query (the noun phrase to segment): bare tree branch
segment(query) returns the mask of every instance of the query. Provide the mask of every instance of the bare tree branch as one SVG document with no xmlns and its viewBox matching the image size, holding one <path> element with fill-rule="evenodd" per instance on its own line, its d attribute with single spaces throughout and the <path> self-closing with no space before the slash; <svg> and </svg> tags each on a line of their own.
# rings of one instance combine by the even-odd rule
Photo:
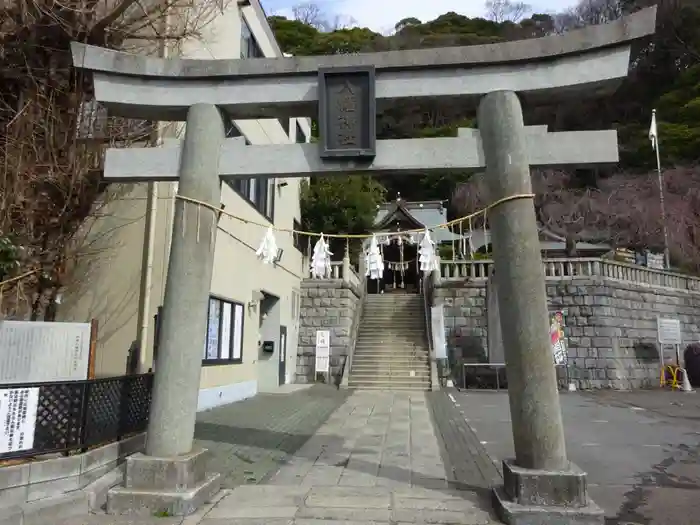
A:
<svg viewBox="0 0 700 525">
<path fill-rule="evenodd" d="M 112 48 L 148 53 L 162 49 L 165 41 L 169 44 L 200 37 L 202 30 L 230 0 L 125 0 L 0 0 L 0 121 L 3 131 L 0 138 L 0 281 L 33 270 L 32 275 L 0 288 L 0 318 L 5 314 L 34 319 L 53 317 L 58 293 L 85 275 L 82 270 L 98 253 L 109 249 L 104 232 L 97 235 L 93 225 L 103 219 L 110 201 L 119 195 L 118 186 L 106 191 L 101 179 L 103 149 L 111 145 L 126 147 L 136 142 L 149 142 L 153 135 L 154 123 L 110 117 L 93 99 L 89 82 L 73 70 L 70 43 L 73 39 L 86 40 Z M 118 217 L 108 217 L 109 221 L 118 221 Z"/>
<path fill-rule="evenodd" d="M 531 11 L 531 6 L 523 2 L 507 0 L 487 0 L 484 5 L 488 19 L 498 23 L 505 22 L 505 21 L 518 22 L 527 14 Z"/>
<path fill-rule="evenodd" d="M 620 173 L 600 180 L 596 188 L 572 189 L 572 175 L 562 171 L 544 170 L 533 172 L 532 178 L 537 218 L 541 224 L 559 235 L 594 242 L 603 242 L 636 249 L 650 249 L 660 253 L 663 249 L 663 241 L 658 182 L 655 173 L 639 176 Z M 664 186 L 670 247 L 673 259 L 680 265 L 697 270 L 700 266 L 700 167 L 668 169 L 664 173 Z M 483 176 L 477 175 L 457 189 L 452 201 L 454 207 L 461 213 L 467 214 L 483 208 L 488 202 Z M 482 227 L 483 223 L 476 221 L 474 227 Z"/>
</svg>

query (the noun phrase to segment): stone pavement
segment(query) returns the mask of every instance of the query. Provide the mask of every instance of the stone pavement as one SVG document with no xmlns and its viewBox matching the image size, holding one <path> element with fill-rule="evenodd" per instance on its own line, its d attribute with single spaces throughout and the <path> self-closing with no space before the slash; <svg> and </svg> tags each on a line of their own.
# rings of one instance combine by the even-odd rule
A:
<svg viewBox="0 0 700 525">
<path fill-rule="evenodd" d="M 418 523 L 473 525 L 495 523 L 490 513 L 488 502 L 475 492 L 450 489 L 441 457 L 438 439 L 433 429 L 425 393 L 356 391 L 328 420 L 312 438 L 264 485 L 237 487 L 202 515 L 201 525 L 302 525 Z"/>
<path fill-rule="evenodd" d="M 443 465 L 444 445 L 440 440 L 444 429 L 434 430 L 431 414 L 445 425 L 446 419 L 437 417 L 432 401 L 428 403 L 429 396 L 440 393 L 355 391 L 298 450 L 293 450 L 287 461 L 260 484 L 257 478 L 234 488 L 221 491 L 213 501 L 189 517 L 138 518 L 97 516 L 75 519 L 60 525 L 385 525 L 417 524 L 496 525 L 489 501 L 476 486 L 466 490 Z M 238 457 L 242 449 L 261 464 L 269 464 L 258 456 L 274 444 L 290 450 L 299 440 L 289 437 L 289 423 L 253 429 L 251 423 L 246 424 L 247 430 L 228 440 Z M 216 453 L 219 461 L 237 462 L 226 456 L 227 447 L 220 447 L 225 430 L 217 428 L 216 440 L 205 443 L 219 444 Z M 314 398 L 319 394 L 333 395 L 324 389 L 316 389 L 307 400 L 317 410 L 324 404 Z M 226 428 L 238 429 L 243 425 L 228 422 Z M 198 422 L 198 435 L 201 439 L 206 433 Z M 240 435 L 250 435 L 242 446 Z M 472 472 L 469 479 L 483 479 Z M 250 413 L 250 419 L 264 417 Z M 244 410 L 233 406 L 229 410 Z M 229 476 L 231 484 L 237 478 Z"/>
<path fill-rule="evenodd" d="M 324 385 L 315 385 L 309 388 L 282 394 L 260 393 L 253 398 L 220 407 L 198 414 L 195 434 L 196 446 L 208 449 L 211 455 L 209 471 L 222 473 L 223 488 L 233 488 L 242 484 L 260 483 L 276 471 L 284 460 L 299 449 L 347 398 L 348 392 Z"/>
</svg>

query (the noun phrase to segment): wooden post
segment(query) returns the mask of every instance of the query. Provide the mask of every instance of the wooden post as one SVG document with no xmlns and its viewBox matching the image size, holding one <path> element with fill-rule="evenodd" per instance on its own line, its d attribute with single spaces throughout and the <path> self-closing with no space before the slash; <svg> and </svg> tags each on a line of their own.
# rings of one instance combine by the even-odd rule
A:
<svg viewBox="0 0 700 525">
<path fill-rule="evenodd" d="M 90 322 L 91 327 L 90 332 L 89 358 L 88 361 L 88 370 L 87 379 L 95 379 L 96 353 L 97 342 L 98 336 L 98 329 L 99 323 L 97 319 L 92 319 Z"/>
</svg>

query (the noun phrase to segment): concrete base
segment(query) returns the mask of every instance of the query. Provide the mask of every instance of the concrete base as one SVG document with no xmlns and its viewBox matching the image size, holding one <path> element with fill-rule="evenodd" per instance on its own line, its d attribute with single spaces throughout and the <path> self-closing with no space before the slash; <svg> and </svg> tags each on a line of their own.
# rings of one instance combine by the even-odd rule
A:
<svg viewBox="0 0 700 525">
<path fill-rule="evenodd" d="M 587 497 L 586 473 L 570 462 L 569 469 L 560 471 L 546 471 L 520 468 L 511 460 L 504 460 L 503 465 L 504 485 L 493 490 L 494 507 L 500 519 L 508 525 L 602 525 L 604 521 L 604 511 Z"/>
<path fill-rule="evenodd" d="M 129 457 L 126 465 L 125 486 L 111 489 L 107 495 L 107 513 L 115 515 L 161 516 L 186 516 L 196 511 L 198 507 L 207 502 L 221 489 L 221 474 L 209 474 L 205 472 L 207 451 L 202 449 L 194 451 L 186 455 L 169 458 L 150 457 L 140 454 Z"/>
<path fill-rule="evenodd" d="M 221 475 L 217 473 L 208 475 L 196 488 L 176 491 L 168 491 L 161 489 L 148 490 L 119 487 L 110 490 L 107 497 L 107 513 L 113 515 L 150 516 L 186 516 L 192 514 L 200 507 L 211 500 L 221 487 Z"/>
</svg>

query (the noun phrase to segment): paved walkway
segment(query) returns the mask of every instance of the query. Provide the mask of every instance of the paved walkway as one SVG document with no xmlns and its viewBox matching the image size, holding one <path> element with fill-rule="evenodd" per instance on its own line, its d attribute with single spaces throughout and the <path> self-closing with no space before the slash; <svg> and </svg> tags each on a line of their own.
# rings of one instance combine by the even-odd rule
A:
<svg viewBox="0 0 700 525">
<path fill-rule="evenodd" d="M 209 471 L 222 473 L 223 488 L 234 488 L 243 484 L 258 484 L 278 470 L 281 463 L 298 450 L 348 397 L 349 392 L 322 385 L 316 385 L 306 389 L 274 394 L 268 393 L 260 394 L 250 399 L 217 408 L 198 414 L 195 433 L 196 445 L 210 451 Z"/>
<path fill-rule="evenodd" d="M 225 473 L 225 482 L 230 488 L 221 491 L 215 500 L 189 517 L 140 518 L 98 515 L 66 521 L 65 525 L 391 525 L 414 524 L 494 525 L 498 523 L 492 516 L 488 499 L 480 489 L 487 485 L 462 434 L 449 425 L 451 418 L 437 401 L 447 397 L 443 393 L 358 391 L 349 394 L 320 387 L 271 400 L 263 396 L 201 415 L 197 425 L 198 444 L 209 447 L 214 454 L 211 469 Z M 460 469 L 444 468 L 443 458 L 463 456 Z M 311 430 L 313 420 L 325 421 L 315 433 Z M 441 437 L 451 440 L 446 448 Z M 328 413 L 341 403 L 329 418 Z"/>
<path fill-rule="evenodd" d="M 209 509 L 204 509 L 184 522 L 205 525 L 303 525 L 417 523 L 474 525 L 495 523 L 482 496 L 472 491 L 459 491 L 450 488 L 441 457 L 438 439 L 434 431 L 426 396 L 422 393 L 378 392 L 356 391 L 265 485 L 242 486 L 225 495 Z"/>
</svg>

